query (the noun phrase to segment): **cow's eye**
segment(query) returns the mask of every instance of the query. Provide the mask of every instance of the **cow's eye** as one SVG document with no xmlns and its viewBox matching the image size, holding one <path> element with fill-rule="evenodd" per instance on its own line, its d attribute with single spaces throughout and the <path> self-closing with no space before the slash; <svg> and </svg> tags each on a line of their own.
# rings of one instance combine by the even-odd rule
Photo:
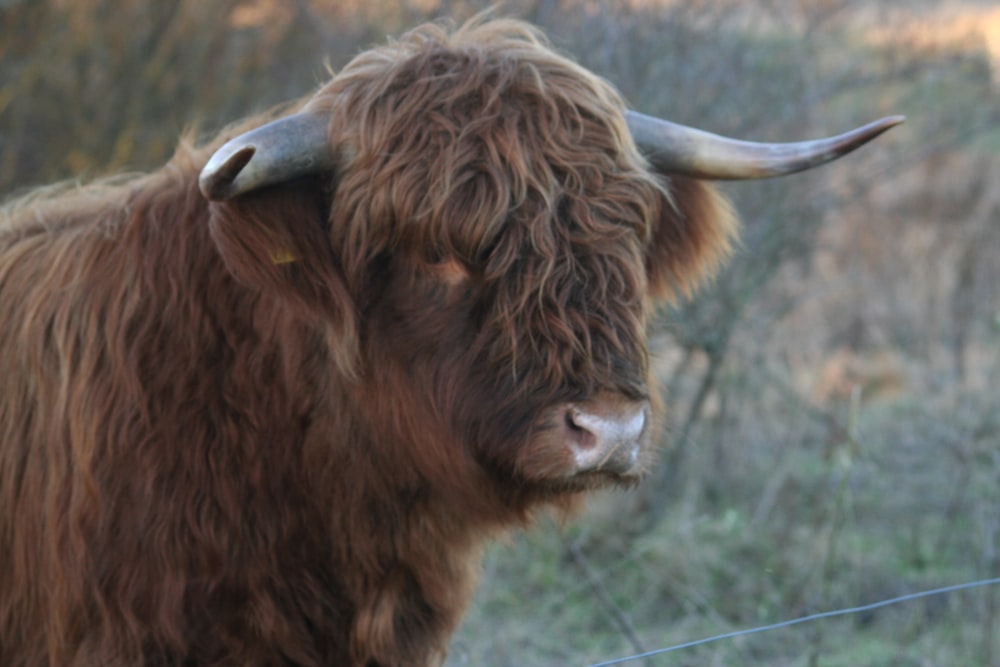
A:
<svg viewBox="0 0 1000 667">
<path fill-rule="evenodd" d="M 453 285 L 463 282 L 469 278 L 469 270 L 463 262 L 453 257 L 440 257 L 433 261 L 426 259 L 425 264 L 428 271 L 434 278 L 449 285 Z"/>
</svg>

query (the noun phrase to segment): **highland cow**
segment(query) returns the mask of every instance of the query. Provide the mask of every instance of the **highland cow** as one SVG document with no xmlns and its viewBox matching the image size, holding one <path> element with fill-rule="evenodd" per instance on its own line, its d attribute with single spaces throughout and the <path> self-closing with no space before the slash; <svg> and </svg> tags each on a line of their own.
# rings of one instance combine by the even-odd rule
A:
<svg viewBox="0 0 1000 667">
<path fill-rule="evenodd" d="M 735 217 L 706 179 L 761 177 L 809 167 L 847 152 L 898 121 L 890 118 L 834 139 L 772 146 L 734 141 L 628 111 L 613 87 L 552 50 L 534 28 L 509 20 L 479 20 L 452 31 L 431 24 L 363 54 L 281 119 L 251 118 L 201 148 L 183 143 L 166 167 L 147 175 L 34 194 L 5 206 L 0 235 L 0 663 L 6 667 L 438 665 L 473 587 L 479 549 L 492 534 L 526 523 L 538 506 L 567 510 L 589 488 L 634 483 L 649 466 L 660 412 L 648 373 L 645 325 L 655 302 L 690 291 L 726 257 L 737 228 Z"/>
</svg>

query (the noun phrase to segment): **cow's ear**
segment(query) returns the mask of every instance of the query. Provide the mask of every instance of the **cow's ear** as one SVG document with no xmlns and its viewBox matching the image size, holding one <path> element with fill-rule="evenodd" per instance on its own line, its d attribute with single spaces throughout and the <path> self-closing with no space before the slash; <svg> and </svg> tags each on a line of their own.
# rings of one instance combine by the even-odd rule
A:
<svg viewBox="0 0 1000 667">
<path fill-rule="evenodd" d="M 646 258 L 651 295 L 658 300 L 670 300 L 680 296 L 689 296 L 702 281 L 716 273 L 723 262 L 730 254 L 739 229 L 739 223 L 728 200 L 708 182 L 672 175 L 664 185 L 669 196 L 661 203 L 658 220 L 654 221 L 651 240 L 647 250 Z"/>
<path fill-rule="evenodd" d="M 356 329 L 356 308 L 346 287 L 339 259 L 332 250 L 326 230 L 326 218 L 329 206 L 322 176 L 309 176 L 244 194 L 222 202 L 210 204 L 210 232 L 226 267 L 238 282 L 250 288 L 281 299 L 283 303 L 309 317 L 318 316 L 334 326 L 343 340 L 353 340 Z"/>
</svg>

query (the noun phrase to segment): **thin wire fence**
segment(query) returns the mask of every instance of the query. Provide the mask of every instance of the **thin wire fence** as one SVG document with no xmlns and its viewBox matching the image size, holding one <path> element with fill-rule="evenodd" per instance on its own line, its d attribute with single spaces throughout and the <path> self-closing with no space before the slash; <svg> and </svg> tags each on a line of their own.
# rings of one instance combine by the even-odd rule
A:
<svg viewBox="0 0 1000 667">
<path fill-rule="evenodd" d="M 961 591 L 1000 585 L 1000 577 L 997 577 L 917 592 L 864 605 L 813 614 L 778 623 L 725 633 L 668 647 L 588 665 L 587 667 L 609 667 L 685 649 L 692 648 L 723 640 L 736 638 L 780 629 L 815 621 L 867 612 L 889 606 Z"/>
</svg>

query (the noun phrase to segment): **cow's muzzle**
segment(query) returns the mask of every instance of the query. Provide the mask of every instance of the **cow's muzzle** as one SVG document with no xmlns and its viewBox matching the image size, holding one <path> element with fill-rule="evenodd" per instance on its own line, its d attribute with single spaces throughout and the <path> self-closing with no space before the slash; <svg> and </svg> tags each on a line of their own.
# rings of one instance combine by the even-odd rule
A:
<svg viewBox="0 0 1000 667">
<path fill-rule="evenodd" d="M 636 473 L 641 464 L 642 455 L 648 448 L 652 430 L 650 403 L 645 400 L 636 401 L 614 396 L 602 396 L 594 400 L 568 404 L 563 407 L 562 437 L 572 456 L 576 474 L 593 473 L 607 473 L 618 476 L 628 476 Z"/>
</svg>

